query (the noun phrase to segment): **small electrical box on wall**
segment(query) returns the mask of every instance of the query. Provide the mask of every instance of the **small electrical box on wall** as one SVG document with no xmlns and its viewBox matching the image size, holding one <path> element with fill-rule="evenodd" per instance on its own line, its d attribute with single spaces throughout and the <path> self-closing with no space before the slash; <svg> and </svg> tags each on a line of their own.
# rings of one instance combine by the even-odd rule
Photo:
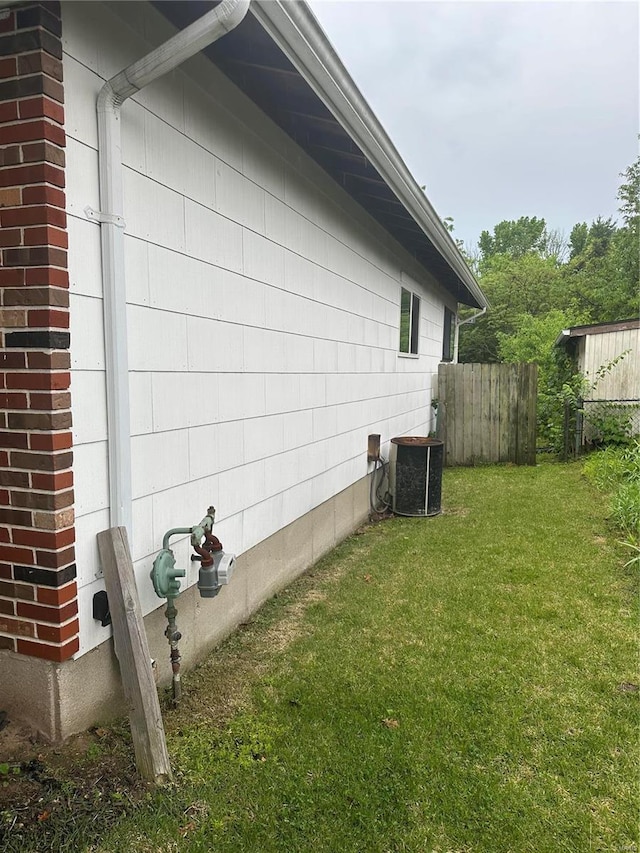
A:
<svg viewBox="0 0 640 853">
<path fill-rule="evenodd" d="M 112 621 L 106 590 L 102 590 L 94 594 L 92 601 L 92 613 L 95 620 L 100 621 L 103 627 L 110 625 Z"/>
<path fill-rule="evenodd" d="M 368 445 L 367 458 L 368 462 L 374 462 L 380 459 L 380 434 L 370 434 L 368 437 Z"/>
</svg>

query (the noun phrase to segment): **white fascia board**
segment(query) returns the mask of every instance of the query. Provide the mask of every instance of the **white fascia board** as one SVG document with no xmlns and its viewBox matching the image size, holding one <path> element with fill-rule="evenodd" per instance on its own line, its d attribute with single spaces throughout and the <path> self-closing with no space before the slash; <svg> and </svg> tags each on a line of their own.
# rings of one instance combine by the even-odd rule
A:
<svg viewBox="0 0 640 853">
<path fill-rule="evenodd" d="M 424 193 L 417 184 L 394 146 L 330 44 L 317 20 L 304 0 L 253 0 L 250 8 L 252 13 L 329 110 L 374 166 L 439 252 L 483 309 L 488 306 L 488 302 L 452 238 Z"/>
<path fill-rule="evenodd" d="M 560 333 L 554 342 L 554 347 L 558 347 L 562 345 L 566 344 L 567 340 L 571 337 L 571 329 L 563 329 Z"/>
</svg>

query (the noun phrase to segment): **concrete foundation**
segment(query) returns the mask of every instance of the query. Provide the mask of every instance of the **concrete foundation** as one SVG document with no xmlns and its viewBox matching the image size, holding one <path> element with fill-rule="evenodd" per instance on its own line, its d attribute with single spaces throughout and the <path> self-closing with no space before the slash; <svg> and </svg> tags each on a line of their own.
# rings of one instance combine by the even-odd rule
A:
<svg viewBox="0 0 640 853">
<path fill-rule="evenodd" d="M 200 661 L 241 623 L 247 620 L 268 599 L 312 565 L 365 521 L 368 515 L 369 478 L 364 478 L 240 556 L 230 584 L 213 599 L 201 599 L 195 587 L 184 590 L 176 600 L 178 627 L 182 634 L 180 645 L 183 667 L 188 668 Z M 4 674 L 4 688 L 0 708 L 7 711 L 11 720 L 32 728 L 49 741 L 59 741 L 96 723 L 126 713 L 118 663 L 113 650 L 113 641 L 109 640 L 76 660 L 57 664 L 0 650 L 0 667 Z M 157 661 L 160 685 L 170 682 L 169 648 L 164 633 L 166 625 L 163 605 L 144 618 L 151 656 Z"/>
</svg>

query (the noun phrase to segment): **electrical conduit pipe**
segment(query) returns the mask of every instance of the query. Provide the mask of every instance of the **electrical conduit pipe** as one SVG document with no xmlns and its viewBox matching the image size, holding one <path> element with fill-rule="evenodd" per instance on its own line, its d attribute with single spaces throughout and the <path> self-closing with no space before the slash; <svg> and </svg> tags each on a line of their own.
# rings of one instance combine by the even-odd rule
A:
<svg viewBox="0 0 640 853">
<path fill-rule="evenodd" d="M 110 522 L 112 527 L 125 526 L 131 535 L 132 509 L 130 420 L 126 306 L 126 288 L 124 258 L 123 177 L 121 142 L 121 107 L 126 100 L 238 26 L 249 10 L 250 0 L 223 0 L 215 8 L 106 82 L 99 93 L 97 104 L 99 163 L 100 212 L 87 211 L 88 216 L 100 220 L 101 230 L 103 294 L 107 397 Z"/>
</svg>

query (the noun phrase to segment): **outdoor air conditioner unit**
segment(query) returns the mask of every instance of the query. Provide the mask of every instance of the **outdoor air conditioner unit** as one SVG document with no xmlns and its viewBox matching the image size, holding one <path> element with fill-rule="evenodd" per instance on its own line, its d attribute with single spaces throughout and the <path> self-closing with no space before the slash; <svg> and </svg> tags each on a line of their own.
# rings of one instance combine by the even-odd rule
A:
<svg viewBox="0 0 640 853">
<path fill-rule="evenodd" d="M 444 455 L 444 443 L 439 439 L 416 436 L 402 436 L 391 439 L 389 480 L 393 512 L 399 515 L 417 517 L 437 516 L 441 511 L 441 490 Z"/>
</svg>

